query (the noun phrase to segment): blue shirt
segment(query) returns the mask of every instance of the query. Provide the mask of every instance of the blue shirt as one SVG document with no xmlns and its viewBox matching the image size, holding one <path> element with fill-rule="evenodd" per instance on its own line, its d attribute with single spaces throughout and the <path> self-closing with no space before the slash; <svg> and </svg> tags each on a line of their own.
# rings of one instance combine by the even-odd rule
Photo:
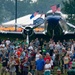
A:
<svg viewBox="0 0 75 75">
<path fill-rule="evenodd" d="M 36 62 L 36 69 L 40 71 L 44 69 L 45 61 L 42 59 L 38 59 Z"/>
</svg>

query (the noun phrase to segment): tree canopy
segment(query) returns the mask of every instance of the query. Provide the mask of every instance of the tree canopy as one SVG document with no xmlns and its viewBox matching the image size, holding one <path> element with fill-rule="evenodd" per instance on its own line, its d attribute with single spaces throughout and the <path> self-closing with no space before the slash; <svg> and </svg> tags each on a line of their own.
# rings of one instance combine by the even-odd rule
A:
<svg viewBox="0 0 75 75">
<path fill-rule="evenodd" d="M 68 19 L 71 23 L 75 24 L 75 0 L 64 0 L 63 3 L 63 10 L 67 15 L 68 13 Z"/>
</svg>

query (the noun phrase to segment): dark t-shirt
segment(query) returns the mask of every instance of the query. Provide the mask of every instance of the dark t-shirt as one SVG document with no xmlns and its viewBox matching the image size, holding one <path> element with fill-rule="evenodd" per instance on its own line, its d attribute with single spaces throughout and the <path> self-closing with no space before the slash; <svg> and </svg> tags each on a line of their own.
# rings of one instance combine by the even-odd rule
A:
<svg viewBox="0 0 75 75">
<path fill-rule="evenodd" d="M 5 67 L 6 67 L 8 62 L 8 58 L 3 58 L 2 61 L 2 66 Z"/>
<path fill-rule="evenodd" d="M 23 66 L 23 71 L 24 71 L 28 72 L 28 68 L 30 64 L 29 62 L 25 62 Z"/>
</svg>

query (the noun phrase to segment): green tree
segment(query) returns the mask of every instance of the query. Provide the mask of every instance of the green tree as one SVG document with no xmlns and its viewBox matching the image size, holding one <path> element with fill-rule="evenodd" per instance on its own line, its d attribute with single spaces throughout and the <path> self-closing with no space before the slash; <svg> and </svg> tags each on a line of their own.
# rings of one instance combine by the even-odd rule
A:
<svg viewBox="0 0 75 75">
<path fill-rule="evenodd" d="M 68 18 L 69 22 L 73 23 L 74 25 L 75 23 L 75 0 L 64 0 L 63 3 L 64 7 L 63 5 L 63 10 L 67 15 L 68 13 Z"/>
<path fill-rule="evenodd" d="M 43 11 L 45 13 L 49 10 L 51 9 L 50 6 L 58 4 L 62 4 L 62 0 L 37 0 L 37 3 L 33 3 L 33 7 L 36 11 L 36 9 L 40 11 L 40 12 Z"/>
<path fill-rule="evenodd" d="M 0 0 L 0 23 L 5 22 L 3 21 L 9 20 L 12 16 L 12 15 L 11 11 L 13 10 L 12 6 L 11 2 L 13 1 L 10 0 Z M 10 8 L 11 7 L 12 10 L 9 10 Z M 11 6 L 10 6 L 10 5 L 11 5 Z"/>
<path fill-rule="evenodd" d="M 3 20 L 3 19 L 2 16 L 3 18 L 2 14 L 3 4 L 5 0 L 3 1 L 4 0 L 0 0 L 0 24 Z"/>
</svg>

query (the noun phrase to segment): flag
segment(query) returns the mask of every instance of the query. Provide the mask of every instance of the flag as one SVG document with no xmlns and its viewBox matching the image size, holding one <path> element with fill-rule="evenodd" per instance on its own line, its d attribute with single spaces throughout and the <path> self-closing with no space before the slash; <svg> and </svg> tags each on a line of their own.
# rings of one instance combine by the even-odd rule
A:
<svg viewBox="0 0 75 75">
<path fill-rule="evenodd" d="M 30 17 L 31 20 L 34 16 L 34 15 L 33 13 Z"/>
<path fill-rule="evenodd" d="M 61 10 L 60 5 L 59 3 L 57 6 L 57 11 L 60 11 Z"/>
<path fill-rule="evenodd" d="M 35 17 L 39 12 L 40 11 L 35 11 L 37 12 L 33 12 L 35 13 L 31 15 L 30 18 L 31 19 Z"/>
<path fill-rule="evenodd" d="M 56 12 L 57 7 L 58 6 L 55 5 L 51 6 L 51 8 L 53 13 Z"/>
</svg>

